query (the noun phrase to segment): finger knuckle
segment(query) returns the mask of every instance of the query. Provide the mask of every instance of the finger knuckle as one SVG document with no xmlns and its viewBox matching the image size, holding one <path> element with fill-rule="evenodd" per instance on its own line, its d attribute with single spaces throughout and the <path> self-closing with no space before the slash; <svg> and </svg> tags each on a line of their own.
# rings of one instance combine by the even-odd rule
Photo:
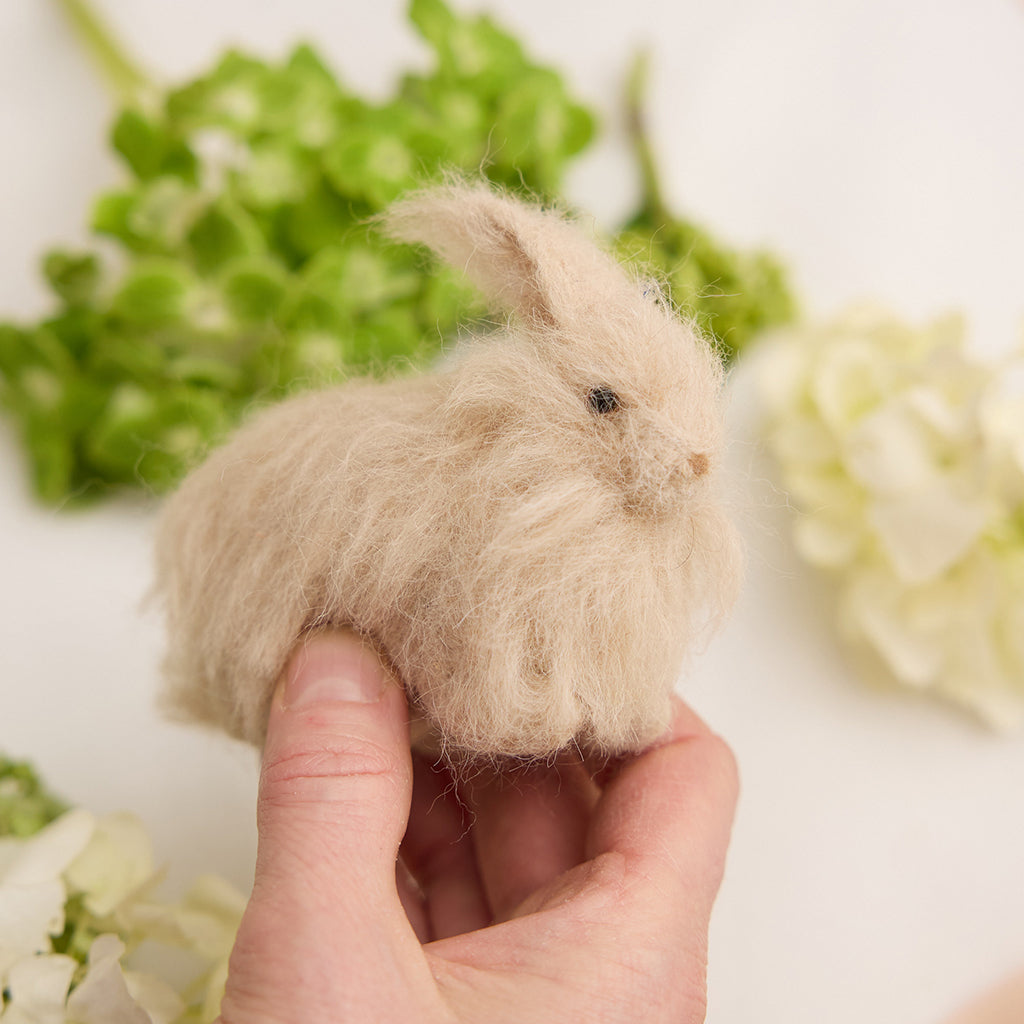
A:
<svg viewBox="0 0 1024 1024">
<path fill-rule="evenodd" d="M 320 744 L 281 751 L 268 756 L 263 765 L 262 784 L 265 790 L 293 786 L 306 780 L 355 779 L 388 776 L 400 773 L 400 765 L 395 753 L 382 744 L 366 737 L 356 736 L 338 736 Z"/>
</svg>

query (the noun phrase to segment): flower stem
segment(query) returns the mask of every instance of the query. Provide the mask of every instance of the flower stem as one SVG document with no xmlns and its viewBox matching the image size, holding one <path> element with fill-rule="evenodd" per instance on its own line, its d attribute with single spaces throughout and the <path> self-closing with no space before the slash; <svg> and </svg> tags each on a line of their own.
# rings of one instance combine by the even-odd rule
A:
<svg viewBox="0 0 1024 1024">
<path fill-rule="evenodd" d="M 88 50 L 120 100 L 126 103 L 139 103 L 153 91 L 153 84 L 131 59 L 122 46 L 86 0 L 55 0 Z"/>
<path fill-rule="evenodd" d="M 647 92 L 650 60 L 648 51 L 642 49 L 635 56 L 628 76 L 626 90 L 626 106 L 627 130 L 640 171 L 642 191 L 642 204 L 638 218 L 650 223 L 663 224 L 671 220 L 672 216 L 664 200 L 657 168 L 647 129 L 643 108 Z"/>
</svg>

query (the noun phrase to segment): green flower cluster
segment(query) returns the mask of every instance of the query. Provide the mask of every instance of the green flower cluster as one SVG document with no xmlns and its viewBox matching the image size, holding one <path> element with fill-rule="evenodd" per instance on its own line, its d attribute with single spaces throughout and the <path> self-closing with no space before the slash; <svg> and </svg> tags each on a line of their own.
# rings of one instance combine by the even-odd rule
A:
<svg viewBox="0 0 1024 1024">
<path fill-rule="evenodd" d="M 712 237 L 707 230 L 690 221 L 668 215 L 660 217 L 642 214 L 616 237 L 616 251 L 624 261 L 642 261 L 664 276 L 673 301 L 680 309 L 694 317 L 702 330 L 715 338 L 725 360 L 733 360 L 752 337 L 768 328 L 790 322 L 796 316 L 796 307 L 787 283 L 784 267 L 773 254 L 765 251 L 740 251 L 724 245 Z"/>
<path fill-rule="evenodd" d="M 516 41 L 484 17 L 458 18 L 439 0 L 412 0 L 410 18 L 436 55 L 431 73 L 406 75 L 386 103 L 369 102 L 341 84 L 310 47 L 301 45 L 279 67 L 232 51 L 206 76 L 168 93 L 157 105 L 132 105 L 117 118 L 111 141 L 132 174 L 126 185 L 97 199 L 91 228 L 123 249 L 122 269 L 116 270 L 94 253 L 51 252 L 42 267 L 60 306 L 55 315 L 32 327 L 0 325 L 0 399 L 19 423 L 32 460 L 35 490 L 47 502 L 86 497 L 119 485 L 144 485 L 157 493 L 173 485 L 196 458 L 235 423 L 247 406 L 348 373 L 428 360 L 473 300 L 454 273 L 424 270 L 422 257 L 410 248 L 384 244 L 367 222 L 399 193 L 453 168 L 484 171 L 496 182 L 556 194 L 565 162 L 593 135 L 592 117 L 569 98 L 558 74 L 531 61 Z"/>
<path fill-rule="evenodd" d="M 483 173 L 498 184 L 556 198 L 567 163 L 587 145 L 594 132 L 594 117 L 570 97 L 559 74 L 532 61 L 518 42 L 486 16 L 458 17 L 439 0 L 411 0 L 409 19 L 434 52 L 430 73 L 404 75 L 390 100 L 369 102 L 341 83 L 309 46 L 299 46 L 280 66 L 230 51 L 209 74 L 161 96 L 127 60 L 82 0 L 60 1 L 129 104 L 115 122 L 111 142 L 131 173 L 126 184 L 95 201 L 91 227 L 121 250 L 113 262 L 95 253 L 52 252 L 42 261 L 57 312 L 33 326 L 0 323 L 0 400 L 21 430 L 38 496 L 51 503 L 74 503 L 128 486 L 165 492 L 253 406 L 355 373 L 426 365 L 460 319 L 473 314 L 475 298 L 455 272 L 427 266 L 419 252 L 384 241 L 372 221 L 397 194 L 450 172 Z M 742 254 L 717 246 L 705 232 L 662 212 L 651 165 L 644 169 L 648 196 L 618 241 L 619 252 L 645 261 L 670 284 L 674 299 L 733 352 L 764 325 L 786 320 L 793 310 L 780 268 L 767 256 Z"/>
<path fill-rule="evenodd" d="M 643 185 L 642 207 L 616 237 L 616 250 L 622 260 L 648 266 L 663 277 L 675 305 L 696 320 L 703 331 L 716 339 L 723 358 L 732 361 L 753 337 L 769 328 L 791 322 L 798 313 L 783 265 L 772 253 L 761 250 L 745 252 L 721 243 L 701 226 L 670 211 L 663 197 L 650 140 L 644 124 L 643 104 L 648 70 L 647 56 L 641 52 L 632 67 L 627 90 L 628 126 Z"/>
</svg>

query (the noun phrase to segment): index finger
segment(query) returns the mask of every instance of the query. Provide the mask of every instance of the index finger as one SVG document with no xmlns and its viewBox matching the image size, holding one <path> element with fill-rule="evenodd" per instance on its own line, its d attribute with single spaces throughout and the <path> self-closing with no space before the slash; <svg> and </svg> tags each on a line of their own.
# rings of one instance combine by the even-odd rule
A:
<svg viewBox="0 0 1024 1024">
<path fill-rule="evenodd" d="M 695 713 L 675 697 L 671 729 L 654 746 L 625 763 L 606 786 L 593 818 L 588 838 L 587 855 L 590 860 L 608 852 L 624 857 L 631 875 L 646 877 L 665 889 L 678 893 L 682 888 L 689 907 L 702 916 L 708 916 L 721 882 L 739 789 L 737 765 L 730 748 Z"/>
</svg>

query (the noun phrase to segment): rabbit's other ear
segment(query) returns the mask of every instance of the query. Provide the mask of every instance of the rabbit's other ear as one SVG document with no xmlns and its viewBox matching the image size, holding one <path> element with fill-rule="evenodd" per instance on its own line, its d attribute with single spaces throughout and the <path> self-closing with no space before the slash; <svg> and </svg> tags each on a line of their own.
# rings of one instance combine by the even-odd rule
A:
<svg viewBox="0 0 1024 1024">
<path fill-rule="evenodd" d="M 453 184 L 418 192 L 393 204 L 382 218 L 386 232 L 396 240 L 427 245 L 455 268 L 462 270 L 495 306 L 552 327 L 568 322 L 582 307 L 607 304 L 609 296 L 622 291 L 628 282 L 619 265 L 593 241 L 581 227 L 557 213 L 511 198 L 485 185 Z"/>
</svg>

